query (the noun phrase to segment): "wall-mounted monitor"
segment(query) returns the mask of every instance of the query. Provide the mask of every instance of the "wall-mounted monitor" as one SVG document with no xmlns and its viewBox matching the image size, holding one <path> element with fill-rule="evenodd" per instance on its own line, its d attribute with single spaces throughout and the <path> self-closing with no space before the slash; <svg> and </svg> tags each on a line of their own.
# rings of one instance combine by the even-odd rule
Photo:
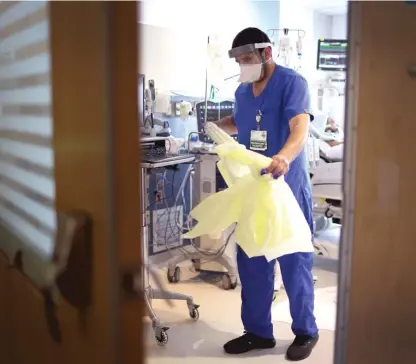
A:
<svg viewBox="0 0 416 364">
<path fill-rule="evenodd" d="M 325 39 L 318 39 L 317 70 L 330 71 L 346 71 L 347 67 L 347 40 Z"/>
</svg>

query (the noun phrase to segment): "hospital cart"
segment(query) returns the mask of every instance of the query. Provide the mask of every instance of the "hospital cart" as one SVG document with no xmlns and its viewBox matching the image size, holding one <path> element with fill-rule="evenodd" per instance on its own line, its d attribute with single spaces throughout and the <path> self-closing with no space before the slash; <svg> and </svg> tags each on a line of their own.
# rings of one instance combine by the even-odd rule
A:
<svg viewBox="0 0 416 364">
<path fill-rule="evenodd" d="M 169 260 L 167 278 L 170 283 L 176 283 L 180 281 L 181 275 L 179 264 L 190 259 L 194 266 L 195 270 L 201 270 L 201 262 L 204 262 L 204 270 L 224 273 L 221 278 L 223 290 L 232 290 L 236 288 L 238 283 L 238 277 L 237 268 L 235 260 L 235 243 L 233 239 L 234 226 L 222 234 L 224 235 L 219 239 L 213 239 L 208 236 L 204 236 L 194 239 L 195 243 L 192 248 L 181 254 L 179 254 Z M 190 177 L 190 198 L 192 208 L 194 190 L 197 198 L 196 204 L 213 194 L 219 191 L 219 187 L 218 174 L 216 165 L 219 159 L 213 150 L 198 151 L 193 151 L 198 161 Z M 224 250 L 220 247 L 226 244 L 228 248 Z M 191 135 L 200 133 L 191 133 Z"/>
<path fill-rule="evenodd" d="M 145 303 L 150 318 L 152 322 L 152 326 L 156 340 L 159 345 L 165 345 L 168 341 L 168 336 L 167 331 L 169 327 L 165 325 L 160 321 L 152 307 L 152 301 L 156 299 L 173 300 L 179 300 L 186 301 L 190 317 L 196 322 L 199 318 L 199 305 L 195 304 L 193 298 L 187 295 L 161 290 L 154 289 L 150 283 L 148 266 L 149 234 L 149 215 L 148 211 L 149 201 L 149 176 L 152 169 L 159 168 L 165 168 L 171 166 L 180 164 L 191 163 L 195 160 L 194 156 L 185 155 L 181 158 L 161 160 L 155 163 L 141 162 L 141 189 L 142 203 L 141 207 L 142 219 L 142 242 L 141 242 L 143 262 L 143 286 Z"/>
<path fill-rule="evenodd" d="M 232 115 L 234 108 L 234 102 L 229 100 L 224 100 L 220 102 L 209 101 L 206 94 L 205 102 L 200 102 L 195 105 L 198 132 L 191 132 L 188 137 L 188 153 L 194 153 L 198 160 L 194 170 L 190 177 L 190 195 L 191 207 L 194 207 L 193 202 L 193 194 L 194 190 L 197 198 L 196 204 L 213 194 L 226 187 L 225 183 L 218 171 L 217 167 L 217 163 L 219 159 L 213 148 L 213 141 L 207 135 L 204 130 L 204 126 L 206 122 L 219 120 L 224 117 Z M 190 259 L 193 263 L 196 270 L 201 270 L 201 261 L 204 261 L 204 270 L 218 272 L 222 273 L 222 287 L 226 290 L 231 290 L 236 288 L 238 283 L 238 276 L 235 258 L 234 226 L 232 226 L 218 239 L 214 239 L 208 236 L 204 236 L 194 239 L 194 245 L 195 251 L 188 251 L 171 259 L 168 264 L 168 279 L 170 283 L 177 283 L 180 279 L 180 267 L 177 266 L 182 262 Z M 193 138 L 198 141 L 199 146 L 191 147 Z M 221 249 L 225 245 L 227 249 Z"/>
</svg>

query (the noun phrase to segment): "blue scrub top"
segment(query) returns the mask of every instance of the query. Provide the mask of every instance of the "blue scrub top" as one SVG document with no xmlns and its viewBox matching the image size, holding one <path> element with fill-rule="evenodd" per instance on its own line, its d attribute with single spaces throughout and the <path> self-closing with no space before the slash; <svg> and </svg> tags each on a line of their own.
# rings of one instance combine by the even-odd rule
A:
<svg viewBox="0 0 416 364">
<path fill-rule="evenodd" d="M 266 151 L 258 153 L 271 157 L 279 153 L 288 139 L 290 133 L 289 122 L 293 117 L 303 113 L 309 113 L 310 101 L 307 81 L 294 70 L 277 65 L 262 94 L 254 98 L 251 84 L 241 84 L 236 91 L 235 100 L 234 121 L 237 127 L 239 143 L 245 145 L 249 150 L 251 131 L 257 129 L 256 116 L 260 110 L 262 115 L 259 129 L 267 131 L 267 139 L 268 147 Z M 313 232 L 313 223 L 311 189 L 306 151 L 305 148 L 291 164 L 285 179 L 293 192 Z"/>
</svg>

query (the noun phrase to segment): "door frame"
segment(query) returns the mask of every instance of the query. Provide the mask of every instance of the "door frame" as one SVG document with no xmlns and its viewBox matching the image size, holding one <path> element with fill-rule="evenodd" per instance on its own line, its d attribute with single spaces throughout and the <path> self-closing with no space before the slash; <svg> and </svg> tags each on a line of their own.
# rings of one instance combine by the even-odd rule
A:
<svg viewBox="0 0 416 364">
<path fill-rule="evenodd" d="M 101 325 L 107 332 L 103 333 L 102 346 L 108 343 L 106 363 L 143 364 L 143 324 L 144 302 L 140 293 L 133 295 L 123 289 L 125 275 L 134 272 L 139 272 L 141 267 L 140 164 L 137 82 L 139 49 L 138 34 L 138 2 L 114 1 L 95 2 L 50 2 L 50 18 L 54 131 L 56 206 L 58 211 L 81 209 L 92 215 L 94 229 L 93 246 L 94 287 L 93 298 L 95 305 L 95 329 Z"/>
</svg>

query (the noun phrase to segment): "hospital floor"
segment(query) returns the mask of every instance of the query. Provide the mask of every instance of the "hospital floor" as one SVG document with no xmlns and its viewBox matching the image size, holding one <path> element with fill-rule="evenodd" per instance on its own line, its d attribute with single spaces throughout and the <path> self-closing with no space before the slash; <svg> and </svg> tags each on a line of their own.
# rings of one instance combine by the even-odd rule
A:
<svg viewBox="0 0 416 364">
<path fill-rule="evenodd" d="M 146 318 L 146 338 L 147 364 L 191 364 L 237 363 L 241 364 L 286 363 L 285 356 L 285 351 L 294 338 L 290 328 L 290 317 L 287 298 L 284 289 L 280 291 L 273 305 L 272 311 L 275 335 L 277 342 L 276 349 L 253 352 L 239 356 L 230 356 L 225 354 L 222 347 L 225 342 L 242 334 L 243 330 L 240 319 L 240 286 L 231 291 L 226 291 L 221 288 L 220 277 L 214 274 L 194 272 L 188 262 L 182 268 L 182 277 L 181 282 L 174 284 L 167 283 L 165 269 L 161 269 L 160 273 L 166 283 L 166 288 L 172 291 L 192 295 L 196 303 L 200 305 L 200 319 L 196 323 L 190 319 L 185 302 L 176 302 L 172 309 L 164 301 L 155 301 L 153 306 L 161 321 L 170 327 L 168 344 L 163 347 L 157 345 L 151 328 L 150 321 Z M 315 288 L 316 294 L 315 313 L 320 331 L 320 340 L 310 357 L 302 362 L 306 364 L 329 364 L 333 362 L 333 354 L 335 323 L 336 291 L 338 262 L 334 257 L 320 257 L 316 256 L 314 273 L 318 278 Z M 330 227 L 327 231 L 323 232 L 319 238 L 323 241 L 324 245 L 332 249 L 332 256 L 337 249 L 339 234 L 339 227 Z"/>
</svg>

